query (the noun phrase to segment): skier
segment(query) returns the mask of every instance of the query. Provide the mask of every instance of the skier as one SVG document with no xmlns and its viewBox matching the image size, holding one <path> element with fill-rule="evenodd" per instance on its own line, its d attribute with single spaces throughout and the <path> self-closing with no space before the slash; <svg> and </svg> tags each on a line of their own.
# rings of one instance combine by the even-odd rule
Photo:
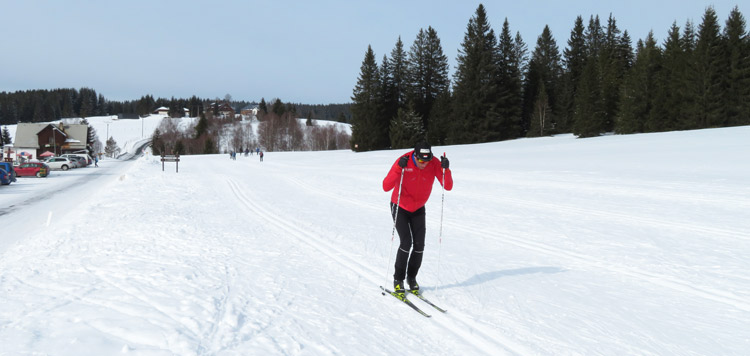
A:
<svg viewBox="0 0 750 356">
<path fill-rule="evenodd" d="M 394 291 L 403 298 L 405 293 L 404 282 L 405 277 L 410 289 L 418 292 L 419 286 L 416 279 L 423 257 L 426 230 L 425 213 L 425 204 L 430 195 L 435 178 L 442 184 L 445 190 L 451 190 L 453 186 L 453 181 L 447 157 L 443 156 L 439 160 L 433 156 L 430 145 L 425 142 L 421 142 L 416 145 L 414 150 L 402 155 L 393 165 L 383 181 L 383 188 L 386 192 L 392 190 L 391 201 L 391 211 L 400 240 L 400 245 L 396 256 L 394 276 Z"/>
<path fill-rule="evenodd" d="M 264 162 L 263 161 L 264 154 L 263 151 L 261 151 L 259 152 L 260 162 Z"/>
</svg>

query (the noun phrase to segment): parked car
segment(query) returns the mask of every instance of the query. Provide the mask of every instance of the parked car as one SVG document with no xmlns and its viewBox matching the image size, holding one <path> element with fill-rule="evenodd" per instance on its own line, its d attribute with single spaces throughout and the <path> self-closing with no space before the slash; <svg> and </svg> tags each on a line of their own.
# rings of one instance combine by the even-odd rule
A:
<svg viewBox="0 0 750 356">
<path fill-rule="evenodd" d="M 43 162 L 48 165 L 51 170 L 62 169 L 60 170 L 66 171 L 71 168 L 75 168 L 78 164 L 75 164 L 69 159 L 65 157 L 52 157 Z"/>
<path fill-rule="evenodd" d="M 8 185 L 11 184 L 11 176 L 4 168 L 0 167 L 0 184 L 4 185 Z"/>
<path fill-rule="evenodd" d="M 70 159 L 80 159 L 79 165 L 82 167 L 85 167 L 93 163 L 93 161 L 90 156 L 87 155 L 89 154 L 81 153 L 67 153 L 69 154 L 64 154 L 60 156 L 62 157 L 66 157 Z"/>
<path fill-rule="evenodd" d="M 15 182 L 16 180 L 16 172 L 15 172 L 13 164 L 9 162 L 0 162 L 0 168 L 4 169 L 9 176 L 10 182 Z"/>
<path fill-rule="evenodd" d="M 94 160 L 88 154 L 89 153 L 76 152 L 78 153 L 67 153 L 61 156 L 64 157 L 80 157 L 86 160 L 86 164 L 84 166 L 92 165 L 90 164 L 94 163 Z"/>
<path fill-rule="evenodd" d="M 45 163 L 39 162 L 28 162 L 22 164 L 15 169 L 17 176 L 29 176 L 44 177 L 48 176 L 50 169 Z"/>
<path fill-rule="evenodd" d="M 87 162 L 85 158 L 76 156 L 68 156 L 67 158 L 76 163 L 76 168 L 85 167 L 87 166 Z"/>
</svg>

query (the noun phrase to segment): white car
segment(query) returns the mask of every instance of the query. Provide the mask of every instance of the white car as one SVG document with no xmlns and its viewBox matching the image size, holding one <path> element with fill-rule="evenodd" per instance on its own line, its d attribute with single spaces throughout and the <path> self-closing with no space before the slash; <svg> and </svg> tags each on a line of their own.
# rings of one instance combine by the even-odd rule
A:
<svg viewBox="0 0 750 356">
<path fill-rule="evenodd" d="M 69 154 L 64 154 L 60 156 L 63 157 L 67 157 L 69 158 L 74 157 L 78 157 L 82 158 L 85 162 L 82 166 L 87 166 L 92 164 L 93 160 L 88 154 L 84 153 L 73 153 Z"/>
<path fill-rule="evenodd" d="M 67 172 L 68 169 L 77 167 L 77 164 L 73 162 L 69 159 L 65 157 L 52 157 L 43 162 L 49 166 L 51 170 L 55 170 L 60 169 Z"/>
</svg>

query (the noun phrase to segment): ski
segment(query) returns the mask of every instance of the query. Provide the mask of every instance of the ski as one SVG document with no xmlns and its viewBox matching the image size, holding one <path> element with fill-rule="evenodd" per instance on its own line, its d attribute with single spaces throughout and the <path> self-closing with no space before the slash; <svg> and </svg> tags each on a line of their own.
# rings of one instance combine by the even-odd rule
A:
<svg viewBox="0 0 750 356">
<path fill-rule="evenodd" d="M 428 314 L 415 305 L 404 296 L 403 299 L 400 297 L 394 292 L 387 289 L 382 286 L 379 287 L 383 290 L 383 296 L 387 293 L 404 303 L 422 315 L 428 318 L 432 316 Z"/>
<path fill-rule="evenodd" d="M 416 296 L 423 301 L 433 307 L 437 310 L 443 313 L 445 313 L 448 311 L 441 308 L 430 301 L 422 295 L 419 291 L 420 290 L 408 290 L 408 292 Z"/>
</svg>

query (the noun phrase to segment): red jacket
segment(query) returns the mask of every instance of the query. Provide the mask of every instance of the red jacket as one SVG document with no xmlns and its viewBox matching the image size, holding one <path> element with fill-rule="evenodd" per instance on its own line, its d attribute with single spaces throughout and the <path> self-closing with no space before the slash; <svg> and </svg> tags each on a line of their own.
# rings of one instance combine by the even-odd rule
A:
<svg viewBox="0 0 750 356">
<path fill-rule="evenodd" d="M 413 212 L 424 206 L 430 196 L 435 177 L 443 185 L 445 189 L 450 191 L 453 186 L 453 182 L 450 169 L 445 169 L 445 182 L 443 182 L 443 173 L 440 160 L 434 156 L 424 169 L 419 169 L 416 165 L 413 150 L 407 154 L 410 158 L 406 167 L 404 167 L 401 198 L 399 203 L 399 183 L 401 179 L 402 170 L 398 163 L 398 158 L 383 181 L 383 188 L 386 192 L 394 189 L 391 198 L 391 202 L 408 211 Z"/>
</svg>

